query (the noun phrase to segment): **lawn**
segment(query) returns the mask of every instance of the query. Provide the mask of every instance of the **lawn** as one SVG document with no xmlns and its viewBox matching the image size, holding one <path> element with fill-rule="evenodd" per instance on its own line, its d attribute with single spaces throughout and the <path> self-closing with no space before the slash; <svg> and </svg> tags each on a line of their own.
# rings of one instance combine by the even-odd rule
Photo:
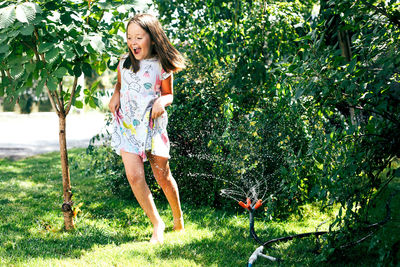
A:
<svg viewBox="0 0 400 267">
<path fill-rule="evenodd" d="M 152 227 L 135 200 L 122 199 L 111 194 L 101 179 L 85 175 L 78 169 L 71 169 L 71 181 L 73 189 L 75 205 L 81 204 L 81 211 L 76 218 L 76 230 L 69 232 L 64 231 L 62 213 L 60 207 L 62 203 L 62 193 L 61 172 L 58 153 L 50 153 L 15 161 L 0 158 L 0 266 L 11 266 L 193 266 L 245 266 L 250 255 L 258 245 L 249 235 L 248 216 L 244 210 L 231 211 L 219 210 L 207 207 L 191 207 L 182 200 L 186 229 L 184 233 L 176 233 L 172 231 L 172 216 L 169 208 L 165 201 L 157 201 L 160 213 L 167 225 L 164 245 L 149 245 Z M 255 228 L 259 236 L 264 240 L 291 234 L 314 231 L 317 225 L 323 221 L 333 219 L 334 213 L 323 214 L 313 205 L 303 206 L 302 216 L 296 215 L 284 221 L 268 220 L 264 218 L 256 218 Z M 309 266 L 314 264 L 316 244 L 314 239 L 310 238 L 277 245 L 268 253 L 283 258 L 282 266 Z M 379 233 L 383 240 L 400 233 L 398 225 L 399 218 L 397 212 L 391 221 Z M 373 254 L 371 257 L 347 259 L 348 265 L 374 266 Z M 261 257 L 257 262 L 257 266 L 276 265 Z M 76 157 L 85 152 L 81 149 L 74 149 L 69 152 L 71 156 Z M 399 200 L 397 196 L 394 200 L 393 207 L 399 209 Z M 319 229 L 326 230 L 327 223 Z M 395 187 L 400 188 L 398 180 Z"/>
</svg>

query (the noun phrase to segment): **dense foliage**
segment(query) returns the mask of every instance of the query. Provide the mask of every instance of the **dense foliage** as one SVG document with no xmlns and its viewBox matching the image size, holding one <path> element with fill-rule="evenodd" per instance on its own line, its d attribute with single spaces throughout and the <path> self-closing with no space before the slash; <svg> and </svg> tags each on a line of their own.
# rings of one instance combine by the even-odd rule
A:
<svg viewBox="0 0 400 267">
<path fill-rule="evenodd" d="M 351 234 L 369 224 L 368 209 L 391 181 L 400 172 L 390 165 L 400 154 L 400 85 L 399 81 L 400 49 L 399 2 L 395 1 L 323 1 L 317 3 L 294 1 L 199 1 L 155 1 L 161 17 L 171 36 L 180 42 L 179 49 L 185 52 L 190 62 L 189 67 L 178 75 L 176 82 L 177 91 L 169 126 L 171 137 L 176 144 L 173 154 L 177 162 L 176 172 L 179 184 L 188 189 L 192 200 L 215 198 L 215 189 L 233 186 L 230 182 L 246 187 L 245 181 L 267 181 L 268 215 L 277 216 L 290 212 L 305 201 L 318 200 L 325 208 L 336 204 L 341 207 L 337 218 L 329 227 L 334 231 L 329 240 L 331 249 L 324 251 L 323 258 L 329 255 L 342 255 L 349 242 L 358 241 L 364 236 L 351 238 Z M 390 249 L 380 247 L 381 260 L 392 260 Z M 370 249 L 380 243 L 370 238 Z M 391 244 L 398 242 L 394 237 Z"/>
<path fill-rule="evenodd" d="M 0 96 L 5 98 L 4 102 L 15 102 L 29 90 L 33 90 L 38 97 L 48 88 L 51 99 L 58 95 L 59 101 L 64 102 L 66 107 L 72 94 L 73 105 L 79 108 L 83 106 L 82 99 L 94 109 L 97 103 L 96 92 L 97 83 L 85 90 L 79 86 L 72 85 L 62 88 L 67 76 L 77 78 L 83 74 L 91 76 L 93 71 L 101 74 L 109 67 L 115 69 L 120 54 L 123 41 L 122 37 L 116 34 L 120 28 L 124 29 L 124 22 L 133 6 L 131 2 L 116 1 L 114 5 L 105 3 L 97 3 L 90 1 L 37 1 L 33 2 L 4 1 L 0 2 L 0 36 L 0 70 L 1 76 Z M 80 95 L 85 96 L 77 100 Z M 56 107 L 60 104 L 57 100 Z"/>
</svg>

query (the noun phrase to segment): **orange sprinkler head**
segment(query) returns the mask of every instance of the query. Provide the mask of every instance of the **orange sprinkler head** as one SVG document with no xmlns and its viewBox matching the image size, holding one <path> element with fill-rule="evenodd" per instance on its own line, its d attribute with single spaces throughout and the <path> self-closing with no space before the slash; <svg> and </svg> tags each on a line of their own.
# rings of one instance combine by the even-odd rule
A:
<svg viewBox="0 0 400 267">
<path fill-rule="evenodd" d="M 262 200 L 260 198 L 256 203 L 254 207 L 254 210 L 258 209 L 262 204 Z"/>
<path fill-rule="evenodd" d="M 248 206 L 241 201 L 239 201 L 238 204 L 245 209 L 249 209 Z"/>
</svg>

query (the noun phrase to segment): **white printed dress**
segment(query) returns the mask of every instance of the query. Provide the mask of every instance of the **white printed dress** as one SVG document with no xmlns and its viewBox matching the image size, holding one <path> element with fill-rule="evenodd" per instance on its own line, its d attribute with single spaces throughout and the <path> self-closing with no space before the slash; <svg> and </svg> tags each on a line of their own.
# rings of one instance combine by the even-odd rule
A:
<svg viewBox="0 0 400 267">
<path fill-rule="evenodd" d="M 145 59 L 140 61 L 140 69 L 136 74 L 132 70 L 123 68 L 123 64 L 128 55 L 122 56 L 119 66 L 121 75 L 120 108 L 114 118 L 114 127 L 112 135 L 111 144 L 118 155 L 122 151 L 129 152 L 139 155 L 143 161 L 147 161 L 146 152 L 150 152 L 151 154 L 167 158 L 170 158 L 169 153 L 170 146 L 167 131 L 168 117 L 166 112 L 154 120 L 151 119 L 151 111 L 155 100 L 161 96 L 161 81 L 169 77 L 172 73 L 166 73 L 157 58 Z"/>
</svg>

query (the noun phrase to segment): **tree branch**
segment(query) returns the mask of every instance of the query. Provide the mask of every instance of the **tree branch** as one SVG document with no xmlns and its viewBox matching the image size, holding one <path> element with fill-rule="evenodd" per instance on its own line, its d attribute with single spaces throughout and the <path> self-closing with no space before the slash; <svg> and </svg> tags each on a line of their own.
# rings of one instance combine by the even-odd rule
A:
<svg viewBox="0 0 400 267">
<path fill-rule="evenodd" d="M 60 111 L 64 114 L 65 114 L 64 101 L 63 94 L 62 96 L 63 90 L 62 82 L 61 80 L 58 84 L 59 86 L 60 102 Z"/>
<path fill-rule="evenodd" d="M 11 71 L 7 70 L 6 69 L 7 77 L 12 80 L 12 78 L 10 74 L 10 72 Z"/>
<path fill-rule="evenodd" d="M 74 78 L 74 82 L 73 84 L 70 98 L 67 106 L 65 111 L 65 115 L 68 115 L 69 112 L 72 104 L 72 101 L 74 97 L 77 86 L 78 77 L 76 77 Z"/>
<path fill-rule="evenodd" d="M 58 116 L 60 116 L 60 112 L 55 103 L 54 98 L 54 97 L 49 89 L 47 85 L 47 80 L 45 83 L 45 87 L 46 87 L 49 98 L 50 101 L 53 108 L 56 112 Z"/>
<path fill-rule="evenodd" d="M 61 101 L 60 103 L 60 98 L 57 92 L 58 91 L 54 91 L 54 98 L 55 96 L 59 109 L 58 107 L 59 114 L 64 113 L 64 106 L 63 108 Z"/>
</svg>

